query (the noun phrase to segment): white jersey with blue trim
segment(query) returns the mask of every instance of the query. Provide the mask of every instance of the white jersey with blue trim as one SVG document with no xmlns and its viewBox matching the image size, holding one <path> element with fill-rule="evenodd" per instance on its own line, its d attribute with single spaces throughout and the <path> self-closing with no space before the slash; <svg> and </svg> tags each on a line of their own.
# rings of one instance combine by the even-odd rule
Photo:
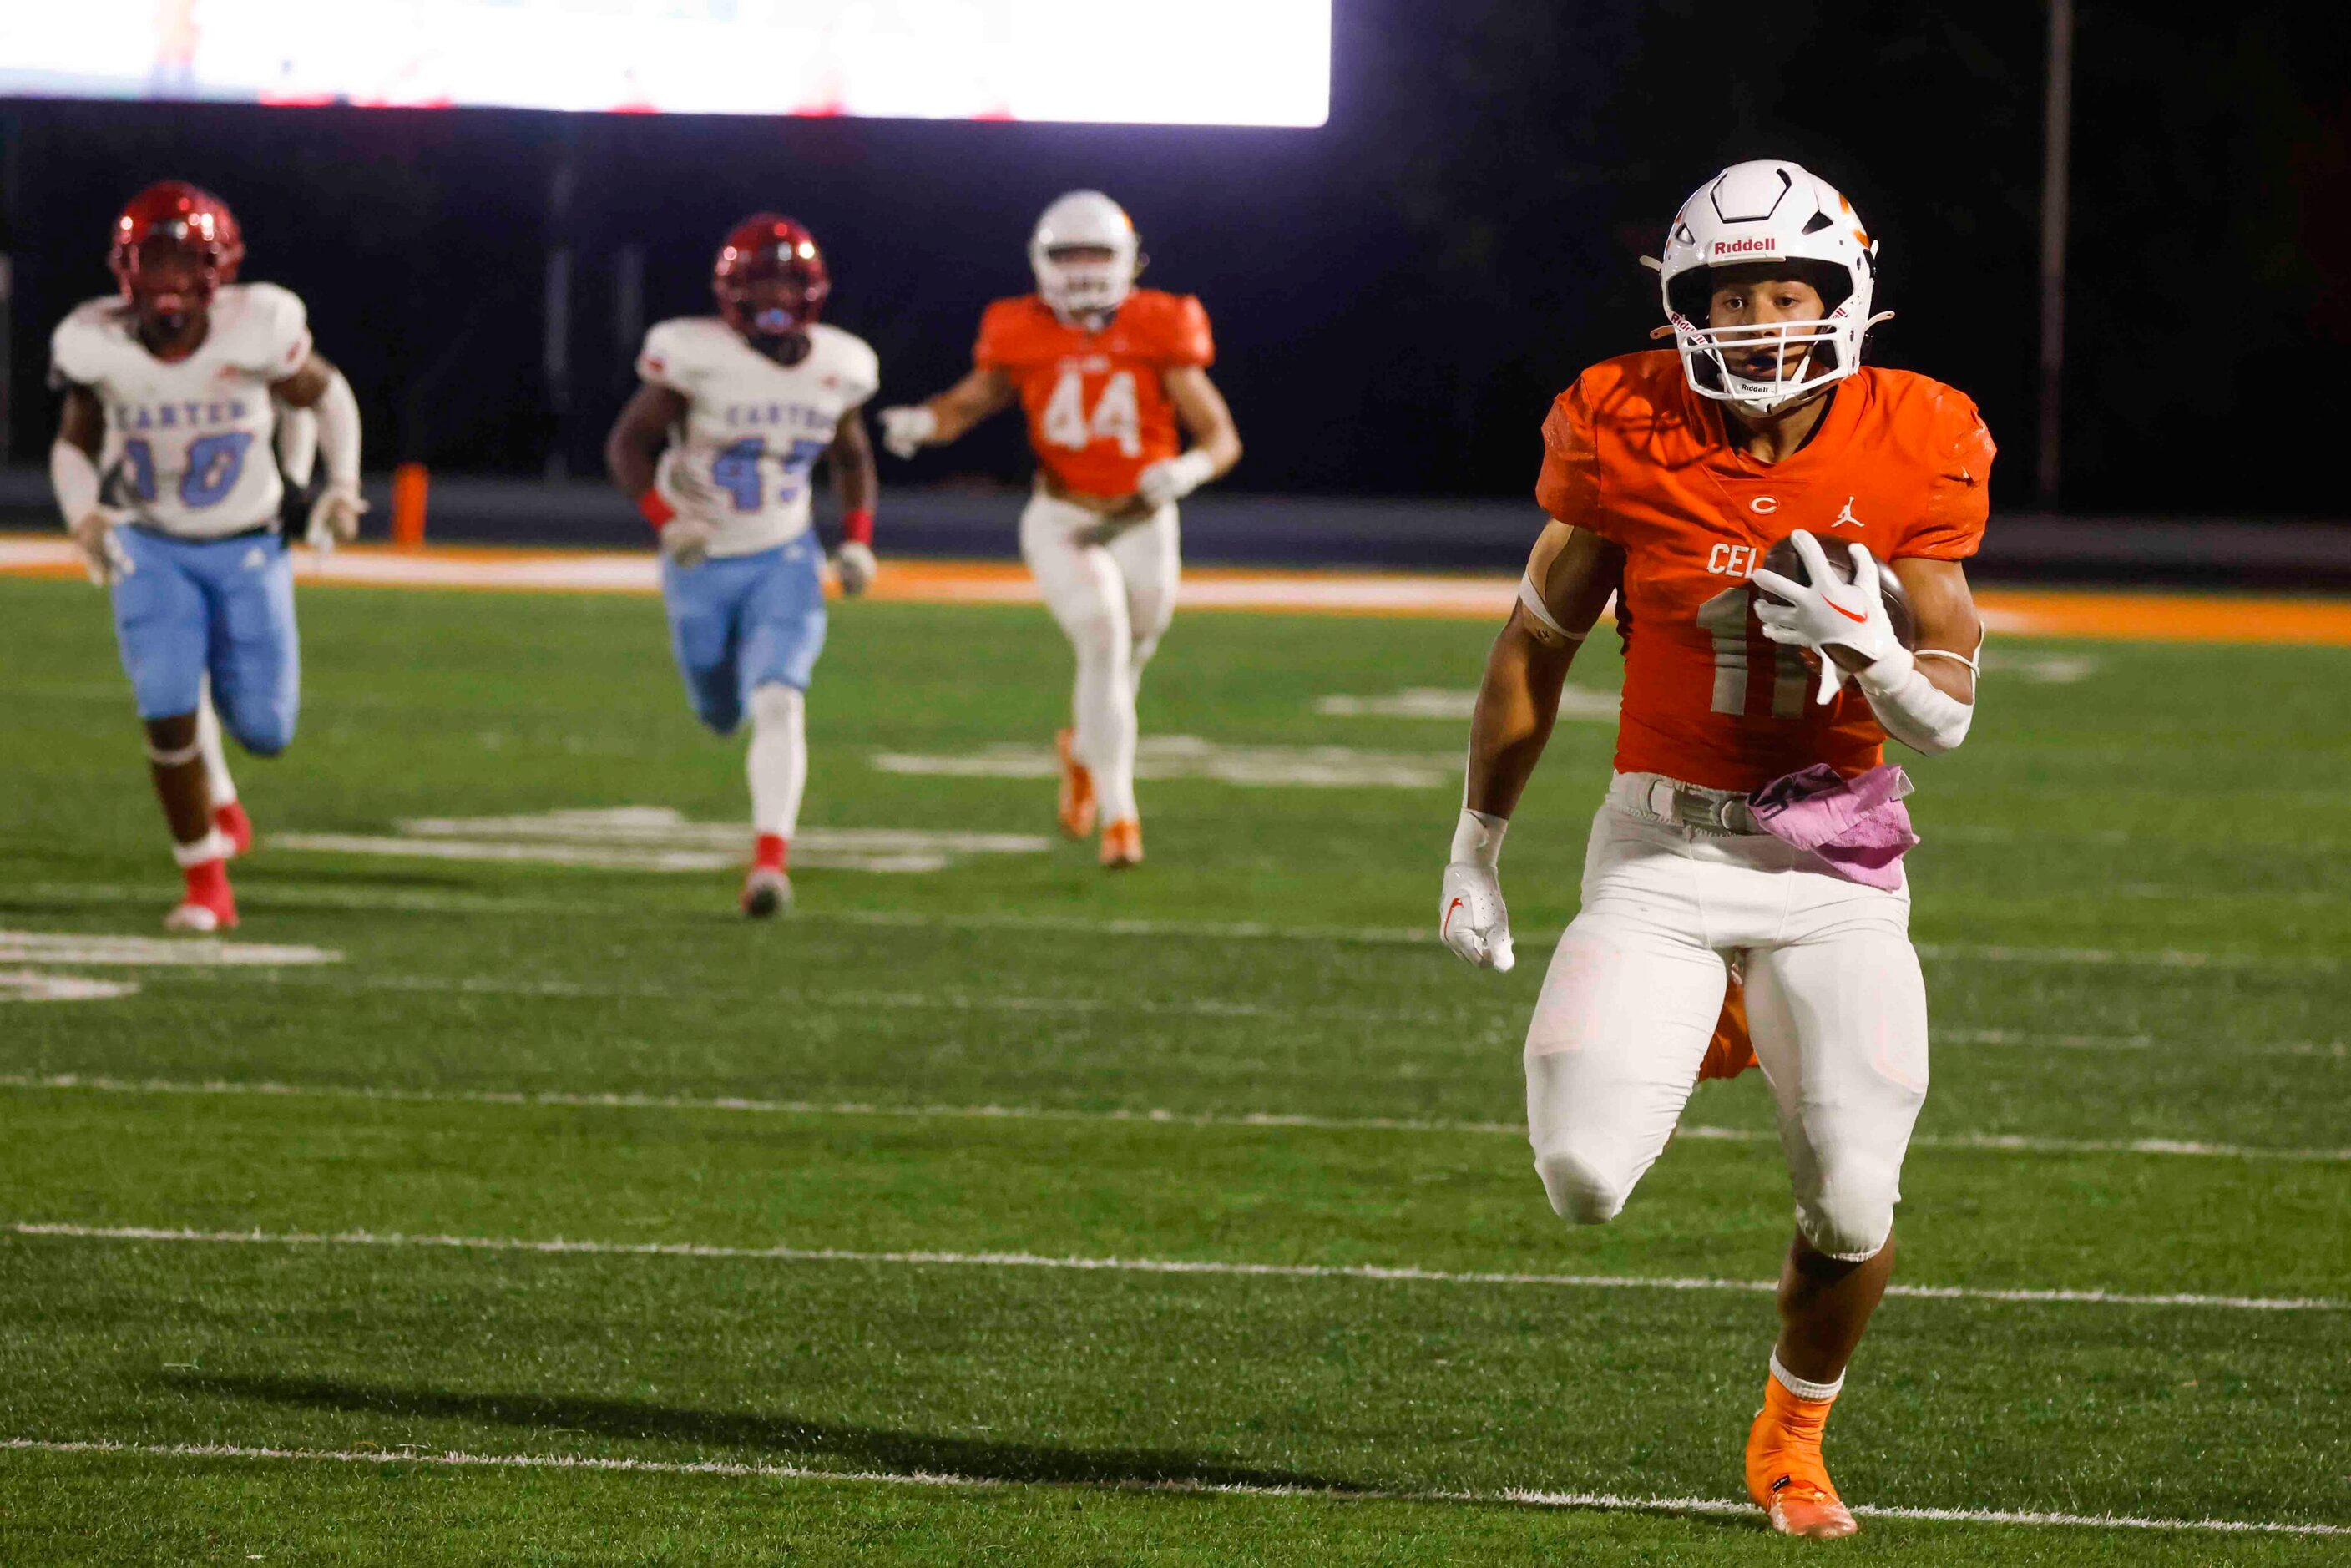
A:
<svg viewBox="0 0 2351 1568">
<path fill-rule="evenodd" d="M 810 527 L 810 470 L 831 443 L 842 415 L 868 401 L 878 389 L 878 360 L 872 349 L 855 335 L 819 322 L 809 327 L 810 352 L 796 365 L 785 366 L 760 353 L 718 317 L 665 320 L 649 331 L 636 369 L 643 381 L 676 392 L 687 401 L 687 414 L 664 450 L 657 468 L 656 489 L 677 512 L 717 526 L 709 554 L 732 557 L 770 549 L 806 533 Z"/>
<path fill-rule="evenodd" d="M 206 337 L 191 355 L 175 362 L 160 360 L 139 340 L 131 308 L 116 297 L 88 301 L 60 322 L 52 339 L 52 383 L 87 387 L 103 404 L 106 424 L 99 465 L 105 482 L 100 499 L 131 521 L 179 538 L 216 538 L 277 523 L 283 487 L 271 441 L 277 419 L 269 387 L 298 371 L 310 357 L 312 344 L 303 302 L 274 284 L 224 285 L 210 302 Z"/>
</svg>

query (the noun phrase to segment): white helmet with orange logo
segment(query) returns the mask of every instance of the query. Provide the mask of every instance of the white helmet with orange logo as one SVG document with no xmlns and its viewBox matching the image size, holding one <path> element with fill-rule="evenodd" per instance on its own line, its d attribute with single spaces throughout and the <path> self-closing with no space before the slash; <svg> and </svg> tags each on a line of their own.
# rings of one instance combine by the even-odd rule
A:
<svg viewBox="0 0 2351 1568">
<path fill-rule="evenodd" d="M 1057 198 L 1039 218 L 1028 249 L 1040 296 L 1061 319 L 1105 316 L 1120 308 L 1143 266 L 1137 236 L 1126 212 L 1114 201 L 1098 191 L 1078 190 Z M 1055 254 L 1074 249 L 1108 251 L 1107 258 L 1059 256 Z"/>
<path fill-rule="evenodd" d="M 1736 163 L 1721 172 L 1687 199 L 1670 228 L 1659 269 L 1665 310 L 1691 387 L 1702 396 L 1760 413 L 1810 394 L 1859 369 L 1864 336 L 1882 317 L 1870 315 L 1877 248 L 1847 200 L 1829 183 L 1792 162 L 1767 160 Z M 1786 262 L 1788 275 L 1811 283 L 1822 297 L 1826 313 L 1819 319 L 1717 329 L 1707 326 L 1713 268 Z M 1810 347 L 1803 356 L 1777 350 Z"/>
</svg>

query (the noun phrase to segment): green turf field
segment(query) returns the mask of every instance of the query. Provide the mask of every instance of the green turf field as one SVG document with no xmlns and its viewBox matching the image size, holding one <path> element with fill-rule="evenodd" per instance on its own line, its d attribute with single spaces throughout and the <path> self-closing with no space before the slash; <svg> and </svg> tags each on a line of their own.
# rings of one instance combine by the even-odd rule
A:
<svg viewBox="0 0 2351 1568">
<path fill-rule="evenodd" d="M 0 1003 L 0 1437 L 49 1446 L 0 1449 L 0 1563 L 1750 1563 L 1827 1552 L 1896 1563 L 2290 1563 L 2351 1560 L 2351 1537 L 1870 1516 L 1844 1547 L 1772 1541 L 1740 1498 L 1739 1453 L 1775 1324 L 1768 1293 L 1791 1217 L 1761 1082 L 1713 1085 L 1617 1224 L 1572 1232 L 1550 1216 L 1521 1135 L 1518 1043 L 1607 771 L 1608 727 L 1563 723 L 1505 857 L 1522 964 L 1506 978 L 1461 967 L 1429 935 L 1458 784 L 1310 788 L 1185 779 L 1144 783 L 1148 864 L 1106 878 L 1082 846 L 964 855 L 931 873 L 802 869 L 788 921 L 747 926 L 728 869 L 664 872 L 296 851 L 270 835 L 397 836 L 404 821 L 666 806 L 702 824 L 743 817 L 740 750 L 695 728 L 645 600 L 319 590 L 305 596 L 306 715 L 294 752 L 239 774 L 266 843 L 237 873 L 244 942 L 298 948 L 269 963 L 161 966 L 56 937 L 155 936 L 174 889 L 101 599 L 79 585 L 0 580 L 0 982 L 70 977 L 136 988 L 107 998 Z M 1917 765 L 1917 924 L 1936 1010 L 1936 1082 L 1906 1176 L 1898 1280 L 1831 1427 L 1829 1458 L 1848 1500 L 1875 1507 L 2351 1527 L 2351 651 L 2010 642 L 1965 751 Z M 1040 611 L 848 606 L 811 695 L 809 828 L 1048 835 L 1049 782 L 881 770 L 877 754 L 952 759 L 1048 738 L 1064 706 L 1066 651 Z M 1340 771 L 1458 753 L 1459 721 L 1318 712 L 1318 698 L 1473 685 L 1489 631 L 1468 623 L 1196 614 L 1177 622 L 1145 690 L 1145 732 Z M 1556 1506 L 1557 1494 L 1680 1500 L 1669 1511 Z M 449 1456 L 611 1461 L 589 1469 L 442 1463 Z M 210 1446 L 343 1458 L 171 1452 Z M 1578 681 L 1613 681 L 1599 645 Z"/>
</svg>

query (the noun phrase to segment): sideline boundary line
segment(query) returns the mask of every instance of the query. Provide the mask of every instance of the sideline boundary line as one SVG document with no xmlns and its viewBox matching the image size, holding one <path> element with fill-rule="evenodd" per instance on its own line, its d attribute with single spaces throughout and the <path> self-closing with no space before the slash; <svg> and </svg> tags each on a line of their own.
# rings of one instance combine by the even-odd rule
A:
<svg viewBox="0 0 2351 1568">
<path fill-rule="evenodd" d="M 1522 1124 L 1453 1119 L 1324 1116 L 1307 1113 L 1182 1112 L 1163 1109 L 1092 1111 L 1045 1106 L 808 1101 L 614 1092 L 453 1090 L 269 1081 L 131 1079 L 83 1074 L 0 1074 L 0 1091 L 78 1092 L 114 1095 L 312 1099 L 379 1103 L 760 1114 L 785 1117 L 999 1121 L 1214 1129 L 1525 1136 Z M 2175 1156 L 2322 1164 L 2351 1163 L 2351 1149 L 2266 1147 L 2168 1139 L 2064 1139 L 2019 1134 L 1914 1134 L 1909 1147 L 1967 1152 Z M 1676 1136 L 1705 1141 L 1777 1144 L 1775 1131 L 1693 1124 L 1677 1128 Z"/>
<path fill-rule="evenodd" d="M 1573 1511 L 1751 1517 L 1759 1512 L 1750 1501 L 1510 1489 L 1491 1491 L 1324 1488 L 1185 1480 L 1033 1481 L 921 1471 L 839 1471 L 806 1466 L 717 1460 L 665 1460 L 574 1455 L 501 1454 L 423 1449 L 383 1451 L 288 1448 L 226 1444 L 151 1444 L 102 1439 L 0 1438 L 0 1453 L 396 1466 L 761 1479 L 971 1490 L 1035 1487 L 1164 1495 L 1528 1507 Z M 2175 1518 L 1853 1504 L 1851 1511 L 1865 1518 L 1922 1522 L 2325 1537 L 2351 1534 L 2351 1525 L 2318 1522 Z"/>
<path fill-rule="evenodd" d="M 1056 1271 L 1318 1280 L 1359 1280 L 1374 1282 L 1700 1292 L 1772 1293 L 1777 1281 L 1738 1281 L 1702 1277 L 1582 1275 L 1439 1270 L 1409 1266 L 1284 1264 L 1225 1260 L 1057 1256 L 1019 1252 L 962 1252 L 778 1247 L 759 1248 L 684 1242 L 623 1242 L 368 1231 L 319 1232 L 206 1231 L 185 1228 L 20 1221 L 0 1225 L 0 1233 L 26 1238 L 178 1244 L 391 1249 L 416 1248 L 460 1251 L 952 1268 L 1029 1269 Z M 1887 1286 L 1886 1295 L 1928 1300 L 2208 1309 L 2266 1312 L 2351 1311 L 2351 1301 L 2325 1298 L 2264 1298 L 2071 1289 L 2011 1289 L 1896 1284 Z"/>
</svg>

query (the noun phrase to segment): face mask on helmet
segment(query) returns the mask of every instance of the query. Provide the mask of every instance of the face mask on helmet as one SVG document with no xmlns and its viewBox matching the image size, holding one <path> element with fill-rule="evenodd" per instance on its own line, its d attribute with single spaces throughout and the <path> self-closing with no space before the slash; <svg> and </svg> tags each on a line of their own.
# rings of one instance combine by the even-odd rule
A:
<svg viewBox="0 0 2351 1568">
<path fill-rule="evenodd" d="M 1670 229 L 1659 269 L 1667 325 L 1656 335 L 1673 335 L 1690 386 L 1698 394 L 1758 417 L 1808 398 L 1859 369 L 1864 335 L 1882 316 L 1870 316 L 1876 252 L 1848 202 L 1832 187 L 1795 163 L 1761 160 L 1728 168 L 1687 200 Z M 1792 283 L 1802 285 L 1803 300 L 1773 299 L 1769 309 L 1736 308 L 1718 325 L 1712 304 L 1725 280 L 1742 285 Z"/>
<path fill-rule="evenodd" d="M 1745 412 L 1761 413 L 1821 391 L 1855 367 L 1837 313 L 1852 298 L 1851 279 L 1840 269 L 1819 263 L 1801 261 L 1696 269 L 1677 277 L 1672 288 L 1674 329 L 1691 385 L 1704 395 L 1732 402 Z"/>
<path fill-rule="evenodd" d="M 220 287 L 234 281 L 245 251 L 235 217 L 218 198 L 182 182 L 164 182 L 148 188 L 131 200 L 117 220 L 109 261 L 123 297 L 145 321 L 166 331 L 176 331 L 206 308 Z"/>
<path fill-rule="evenodd" d="M 830 289 L 829 273 L 812 237 L 788 220 L 764 216 L 741 225 L 722 249 L 714 271 L 713 287 L 723 319 L 755 348 L 788 364 L 798 362 L 809 350 L 807 329 L 818 318 Z"/>
<path fill-rule="evenodd" d="M 1123 208 L 1096 192 L 1075 192 L 1058 199 L 1039 222 L 1030 242 L 1029 256 L 1040 296 L 1062 320 L 1100 319 L 1116 311 L 1127 298 L 1143 266 L 1135 234 Z"/>
</svg>

